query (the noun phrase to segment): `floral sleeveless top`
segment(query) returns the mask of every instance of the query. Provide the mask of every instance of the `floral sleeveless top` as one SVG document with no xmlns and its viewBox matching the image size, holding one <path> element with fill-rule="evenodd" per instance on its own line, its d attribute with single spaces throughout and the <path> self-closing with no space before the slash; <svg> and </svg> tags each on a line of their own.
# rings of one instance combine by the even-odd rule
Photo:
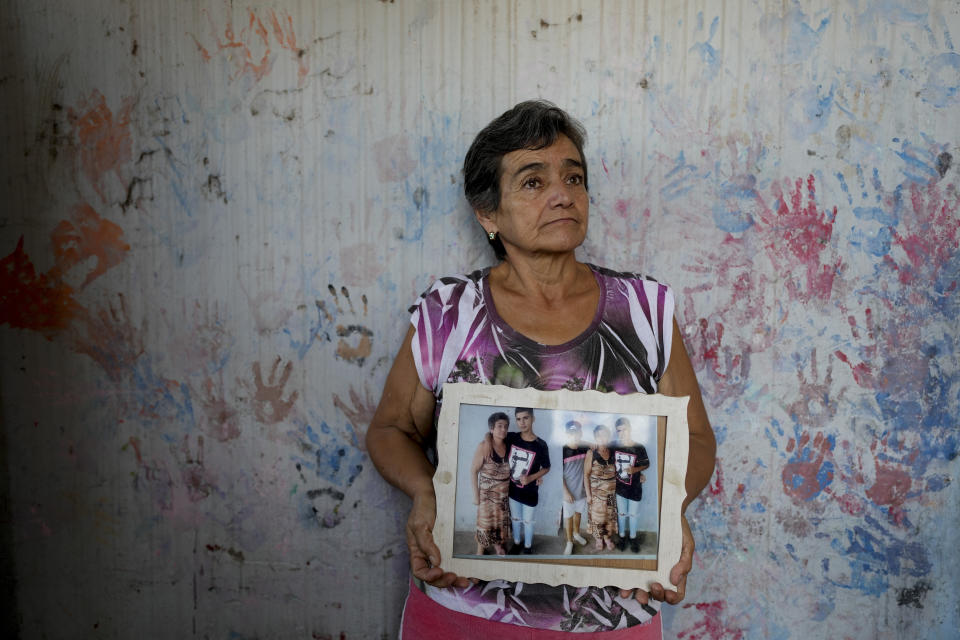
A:
<svg viewBox="0 0 960 640">
<path fill-rule="evenodd" d="M 516 388 L 591 390 L 621 393 L 655 393 L 670 356 L 675 295 L 669 287 L 650 278 L 589 265 L 601 290 L 595 317 L 588 329 L 571 341 L 558 345 L 542 345 L 513 330 L 498 315 L 490 293 L 487 269 L 439 279 L 410 308 L 415 335 L 411 346 L 420 382 L 441 401 L 444 382 L 500 384 Z M 632 599 L 619 598 L 617 588 L 557 586 L 492 580 L 463 588 L 436 588 L 424 584 L 424 591 L 430 598 L 448 608 L 490 620 L 537 628 L 573 632 L 592 632 L 620 629 L 644 623 L 657 613 L 659 602 L 644 607 Z"/>
</svg>

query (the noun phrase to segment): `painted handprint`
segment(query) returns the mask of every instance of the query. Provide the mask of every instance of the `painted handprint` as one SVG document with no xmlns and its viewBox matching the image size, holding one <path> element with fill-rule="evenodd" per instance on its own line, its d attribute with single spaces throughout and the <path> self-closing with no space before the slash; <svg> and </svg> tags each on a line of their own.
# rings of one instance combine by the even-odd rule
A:
<svg viewBox="0 0 960 640">
<path fill-rule="evenodd" d="M 877 385 L 873 370 L 873 363 L 878 353 L 877 334 L 871 309 L 867 308 L 864 312 L 865 327 L 860 327 L 854 315 L 850 315 L 847 320 L 850 328 L 852 338 L 861 344 L 855 345 L 859 353 L 860 361 L 856 362 L 841 349 L 837 349 L 834 354 L 840 361 L 850 367 L 854 380 L 859 386 L 870 389 L 875 389 Z M 861 328 L 866 330 L 861 334 Z"/>
<path fill-rule="evenodd" d="M 837 178 L 855 217 L 866 227 L 853 226 L 850 235 L 850 243 L 872 256 L 881 257 L 889 253 L 892 240 L 892 229 L 899 223 L 898 209 L 902 206 L 899 189 L 891 194 L 887 193 L 881 182 L 878 169 L 874 168 L 868 181 L 861 165 L 857 165 L 855 172 L 858 191 L 853 194 L 843 173 L 837 173 Z"/>
<path fill-rule="evenodd" d="M 756 254 L 760 250 L 752 233 L 749 237 L 736 238 L 729 236 L 722 242 L 694 257 L 694 264 L 688 265 L 685 270 L 692 273 L 698 284 L 684 289 L 684 294 L 689 296 L 689 302 L 684 305 L 684 323 L 689 333 L 696 330 L 700 320 L 694 311 L 694 304 L 701 293 L 709 291 L 716 303 L 710 318 L 721 318 L 730 331 L 725 334 L 727 344 L 745 353 L 764 351 L 776 341 L 778 335 L 776 323 L 777 310 L 771 302 L 774 298 L 770 293 L 770 279 L 756 263 Z"/>
<path fill-rule="evenodd" d="M 709 183 L 717 187 L 714 196 L 713 216 L 715 225 L 721 230 L 733 234 L 743 232 L 752 226 L 758 216 L 762 201 L 759 193 L 760 189 L 756 176 L 761 170 L 760 164 L 765 154 L 762 137 L 758 134 L 733 133 L 720 140 L 713 141 L 709 152 L 715 160 L 713 164 L 713 175 L 717 178 Z"/>
<path fill-rule="evenodd" d="M 80 155 L 80 164 L 90 183 L 103 202 L 112 201 L 107 195 L 104 180 L 106 174 L 113 173 L 119 180 L 118 185 L 127 183 L 126 177 L 122 175 L 132 159 L 132 141 L 130 127 L 131 113 L 136 101 L 132 98 L 125 99 L 115 113 L 108 107 L 104 96 L 99 91 L 95 91 L 79 105 L 78 110 L 68 109 L 68 118 L 72 125 L 76 137 Z"/>
<path fill-rule="evenodd" d="M 686 326 L 687 345 L 691 355 L 691 361 L 697 371 L 703 371 L 706 375 L 701 378 L 701 383 L 707 396 L 718 406 L 729 399 L 741 397 L 749 381 L 750 355 L 749 349 L 736 348 L 724 343 L 725 328 L 723 322 L 709 318 L 700 318 Z"/>
<path fill-rule="evenodd" d="M 238 411 L 227 401 L 222 370 L 213 376 L 208 376 L 203 382 L 201 389 L 200 402 L 205 419 L 201 429 L 222 443 L 237 438 L 240 434 Z"/>
<path fill-rule="evenodd" d="M 324 421 L 311 414 L 310 423 L 294 419 L 294 428 L 287 433 L 296 443 L 298 452 L 290 457 L 303 484 L 316 487 L 301 493 L 301 503 L 304 516 L 324 528 L 332 528 L 341 522 L 345 515 L 345 493 L 363 470 L 366 456 L 354 443 L 344 441 L 341 433 L 333 429 Z M 317 487 L 318 480 L 322 486 Z M 353 509 L 358 505 L 354 502 Z"/>
<path fill-rule="evenodd" d="M 909 578 L 924 578 L 930 575 L 933 562 L 925 545 L 913 536 L 904 537 L 895 535 L 880 521 L 867 514 L 862 524 L 858 524 L 831 540 L 830 547 L 842 559 L 835 571 L 824 565 L 827 580 L 846 589 L 854 589 L 873 595 L 887 591 L 890 580 L 897 579 L 902 584 Z"/>
<path fill-rule="evenodd" d="M 916 446 L 906 446 L 902 440 L 892 443 L 888 433 L 870 443 L 870 453 L 874 460 L 873 484 L 866 490 L 865 495 L 874 505 L 887 508 L 891 523 L 902 526 L 906 521 L 906 512 L 903 505 L 910 498 L 917 499 L 921 494 L 920 490 L 911 492 L 913 480 L 910 473 L 918 453 Z"/>
<path fill-rule="evenodd" d="M 805 371 L 805 363 L 799 354 L 793 354 L 797 372 L 797 392 L 798 398 L 786 405 L 786 410 L 795 423 L 811 426 L 822 426 L 836 415 L 839 401 L 845 390 L 840 390 L 839 394 L 835 394 L 835 389 L 833 385 L 833 361 L 828 356 L 825 374 L 821 381 L 816 348 L 812 348 L 810 353 L 809 360 L 809 375 Z"/>
<path fill-rule="evenodd" d="M 190 437 L 185 435 L 178 449 L 174 444 L 170 444 L 170 451 L 179 466 L 182 481 L 190 502 L 198 502 L 208 497 L 215 488 L 215 484 L 212 477 L 204 465 L 204 438 L 199 434 L 196 438 L 196 446 L 193 450 L 190 445 Z"/>
<path fill-rule="evenodd" d="M 92 258 L 96 259 L 96 265 L 86 273 L 78 275 L 84 276 L 78 287 L 82 289 L 111 268 L 122 262 L 130 247 L 123 239 L 123 229 L 118 225 L 103 218 L 88 204 L 82 203 L 73 208 L 69 218 L 60 221 L 51 233 L 51 243 L 56 261 L 55 266 L 49 273 L 50 277 L 65 278 L 70 271 Z"/>
<path fill-rule="evenodd" d="M 341 410 L 348 419 L 352 432 L 350 436 L 351 443 L 361 451 L 366 451 L 365 442 L 366 431 L 372 419 L 377 407 L 377 401 L 373 396 L 369 389 L 365 387 L 363 397 L 351 387 L 349 393 L 350 405 L 334 392 L 333 397 L 334 406 Z"/>
<path fill-rule="evenodd" d="M 214 19 L 205 11 L 213 44 L 205 46 L 194 36 L 194 40 L 203 60 L 209 63 L 216 54 L 224 53 L 225 60 L 235 68 L 231 81 L 248 73 L 256 82 L 262 80 L 271 70 L 275 58 L 270 47 L 275 45 L 290 52 L 298 65 L 298 85 L 303 86 L 309 67 L 306 49 L 298 45 L 291 14 L 278 14 L 272 9 L 262 18 L 255 9 L 248 9 L 246 19 L 239 32 L 235 30 L 232 17 L 228 16 L 219 27 L 214 24 Z"/>
<path fill-rule="evenodd" d="M 72 325 L 76 318 L 83 315 L 86 310 L 75 300 L 73 288 L 61 280 L 46 273 L 38 273 L 31 259 L 24 249 L 24 237 L 21 235 L 14 251 L 0 259 L 0 325 L 8 325 L 14 328 L 34 330 L 51 339 Z"/>
<path fill-rule="evenodd" d="M 317 300 L 313 303 L 317 313 L 315 322 L 311 322 L 303 340 L 291 338 L 291 346 L 297 350 L 298 355 L 301 360 L 318 339 L 330 343 L 336 338 L 335 357 L 360 367 L 364 365 L 372 350 L 374 333 L 365 324 L 368 311 L 368 302 L 365 294 L 361 294 L 359 304 L 355 305 L 348 288 L 342 285 L 339 290 L 332 284 L 328 284 L 329 299 Z M 294 333 L 288 329 L 287 334 Z"/>
<path fill-rule="evenodd" d="M 87 355 L 101 366 L 105 372 L 112 380 L 116 381 L 132 374 L 136 363 L 145 351 L 143 340 L 144 328 L 135 326 L 127 308 L 126 299 L 122 293 L 118 293 L 105 307 L 81 317 L 82 332 L 79 331 L 72 336 L 74 351 Z"/>
<path fill-rule="evenodd" d="M 903 206 L 900 226 L 893 232 L 893 243 L 897 251 L 892 251 L 885 259 L 886 265 L 896 272 L 898 281 L 904 285 L 933 283 L 934 306 L 941 306 L 944 302 L 935 298 L 947 298 L 956 296 L 957 283 L 955 267 L 960 241 L 960 193 L 950 185 L 942 190 L 939 183 L 932 182 L 924 186 L 913 184 L 909 186 L 905 195 L 909 202 Z M 930 286 L 913 288 L 929 290 Z M 921 302 L 917 299 L 908 302 Z"/>
<path fill-rule="evenodd" d="M 810 433 L 805 431 L 796 439 L 790 438 L 785 450 L 793 455 L 783 467 L 782 478 L 785 493 L 797 501 L 811 501 L 833 482 L 834 470 L 832 455 L 835 444 L 835 437 L 818 431 L 811 442 Z"/>
<path fill-rule="evenodd" d="M 238 409 L 228 400 L 224 370 L 230 358 L 234 339 L 228 331 L 218 301 L 196 301 L 189 315 L 184 309 L 185 322 L 176 323 L 176 326 L 184 325 L 189 328 L 189 335 L 179 337 L 175 351 L 182 354 L 188 365 L 189 371 L 194 374 L 200 373 L 199 391 L 194 381 L 190 384 L 192 395 L 198 399 L 203 413 L 199 426 L 204 432 L 222 443 L 240 436 Z"/>
<path fill-rule="evenodd" d="M 372 350 L 372 342 L 373 332 L 365 326 L 357 322 L 349 324 L 337 324 L 335 329 L 337 337 L 336 355 L 345 361 L 362 366 Z M 358 316 L 348 289 L 342 285 L 338 297 L 336 289 L 331 283 L 328 287 L 338 314 L 343 314 L 345 310 L 341 303 L 341 295 L 345 302 L 347 310 L 357 319 L 366 319 L 368 308 L 366 294 L 361 295 L 362 314 Z"/>
<path fill-rule="evenodd" d="M 73 208 L 69 217 L 60 221 L 51 233 L 50 248 L 54 256 L 54 265 L 45 272 L 38 272 L 31 258 L 24 249 L 24 237 L 20 238 L 13 252 L 0 260 L 0 324 L 35 330 L 50 339 L 64 330 L 77 328 L 75 323 L 89 321 L 89 312 L 75 298 L 76 289 L 86 286 L 122 261 L 130 247 L 124 240 L 122 228 L 103 218 L 88 204 L 79 204 Z M 91 268 L 89 262 L 93 257 L 97 265 Z"/>
<path fill-rule="evenodd" d="M 775 268 L 784 280 L 789 298 L 805 303 L 815 300 L 824 301 L 831 299 L 836 277 L 842 271 L 843 261 L 831 243 L 837 209 L 820 209 L 817 202 L 815 178 L 811 173 L 805 180 L 799 179 L 793 182 L 773 183 L 772 189 L 776 202 L 775 210 L 765 207 L 760 214 L 761 231 L 765 239 L 765 248 Z"/>
<path fill-rule="evenodd" d="M 266 382 L 263 378 L 260 363 L 255 361 L 251 366 L 253 377 L 253 395 L 252 402 L 256 419 L 266 425 L 276 424 L 286 419 L 290 413 L 297 399 L 299 392 L 295 390 L 291 392 L 284 399 L 285 387 L 292 373 L 293 364 L 290 360 L 280 369 L 282 358 L 278 355 L 272 364 Z M 249 388 L 249 383 L 241 380 L 241 385 Z"/>
</svg>

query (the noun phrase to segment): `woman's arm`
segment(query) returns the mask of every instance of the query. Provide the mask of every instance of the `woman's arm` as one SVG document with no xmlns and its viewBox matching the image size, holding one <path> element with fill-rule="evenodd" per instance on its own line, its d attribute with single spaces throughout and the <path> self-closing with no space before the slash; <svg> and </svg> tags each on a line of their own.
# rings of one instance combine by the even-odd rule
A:
<svg viewBox="0 0 960 640">
<path fill-rule="evenodd" d="M 709 482 L 714 470 L 716 453 L 716 441 L 702 399 L 698 383 L 676 320 L 674 319 L 671 356 L 666 371 L 660 382 L 659 391 L 664 395 L 677 397 L 688 396 L 689 455 L 685 485 L 687 495 L 682 506 L 682 513 Z M 639 589 L 635 592 L 636 599 L 645 605 L 649 597 L 672 604 L 680 603 L 685 595 L 686 576 L 691 569 L 695 544 L 686 516 L 681 515 L 682 539 L 680 561 L 671 569 L 670 579 L 676 590 L 666 588 L 658 583 L 652 584 L 649 593 Z"/>
<path fill-rule="evenodd" d="M 590 475 L 592 466 L 593 454 L 593 450 L 591 449 L 587 451 L 584 463 L 584 475 L 583 479 L 586 497 L 588 501 L 592 501 L 592 493 L 590 483 Z"/>
<path fill-rule="evenodd" d="M 440 568 L 441 554 L 431 535 L 436 518 L 436 499 L 432 482 L 434 469 L 424 453 L 424 445 L 433 430 L 435 399 L 432 393 L 420 384 L 413 359 L 411 346 L 414 332 L 412 327 L 407 334 L 388 375 L 380 402 L 367 432 L 366 443 L 368 452 L 376 468 L 387 481 L 407 494 L 413 501 L 406 528 L 406 535 L 411 567 L 414 576 L 436 586 L 467 586 L 468 580 Z"/>
<path fill-rule="evenodd" d="M 474 455 L 471 466 L 471 477 L 474 496 L 474 504 L 479 505 L 480 503 L 480 492 L 479 488 L 478 475 L 486 456 L 485 449 L 485 443 L 481 440 Z"/>
<path fill-rule="evenodd" d="M 674 319 L 671 356 L 665 373 L 660 382 L 659 391 L 664 395 L 676 397 L 690 396 L 687 413 L 689 432 L 689 455 L 685 486 L 687 495 L 683 503 L 683 511 L 709 482 L 714 470 L 716 454 L 716 441 L 703 402 L 698 382 L 683 341 L 678 325 Z"/>
</svg>

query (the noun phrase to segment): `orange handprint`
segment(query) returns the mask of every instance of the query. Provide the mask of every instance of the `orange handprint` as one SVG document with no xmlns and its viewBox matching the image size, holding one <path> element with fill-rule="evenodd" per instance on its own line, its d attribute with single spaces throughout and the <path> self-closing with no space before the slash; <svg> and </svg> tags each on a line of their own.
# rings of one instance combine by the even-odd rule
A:
<svg viewBox="0 0 960 640">
<path fill-rule="evenodd" d="M 256 417 L 262 424 L 275 424 L 286 419 L 293 407 L 298 396 L 298 391 L 291 392 L 286 399 L 283 398 L 284 388 L 292 372 L 293 363 L 289 361 L 285 364 L 278 378 L 277 372 L 281 362 L 281 357 L 277 356 L 272 365 L 266 383 L 264 383 L 259 362 L 253 362 L 252 367 L 254 388 L 253 404 Z M 240 382 L 245 386 L 246 382 Z"/>
</svg>

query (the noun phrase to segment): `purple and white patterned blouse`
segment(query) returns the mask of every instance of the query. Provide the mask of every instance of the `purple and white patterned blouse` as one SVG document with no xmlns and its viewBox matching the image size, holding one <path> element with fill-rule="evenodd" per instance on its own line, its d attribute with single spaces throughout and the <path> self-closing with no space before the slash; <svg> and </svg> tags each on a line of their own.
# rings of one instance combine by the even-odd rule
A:
<svg viewBox="0 0 960 640">
<path fill-rule="evenodd" d="M 670 356 L 674 302 L 672 289 L 650 278 L 589 265 L 600 288 L 600 299 L 593 322 L 581 335 L 561 345 L 542 345 L 513 330 L 497 313 L 490 293 L 487 268 L 467 275 L 439 278 L 410 308 L 414 331 L 413 354 L 420 382 L 441 401 L 444 382 L 469 382 L 546 390 L 560 389 L 655 393 Z M 424 584 L 426 595 L 448 608 L 492 620 L 537 628 L 579 632 L 614 630 L 641 624 L 656 614 L 657 602 L 645 608 L 632 599 L 621 599 L 616 588 L 592 588 L 492 581 L 466 587 L 438 589 Z"/>
</svg>

